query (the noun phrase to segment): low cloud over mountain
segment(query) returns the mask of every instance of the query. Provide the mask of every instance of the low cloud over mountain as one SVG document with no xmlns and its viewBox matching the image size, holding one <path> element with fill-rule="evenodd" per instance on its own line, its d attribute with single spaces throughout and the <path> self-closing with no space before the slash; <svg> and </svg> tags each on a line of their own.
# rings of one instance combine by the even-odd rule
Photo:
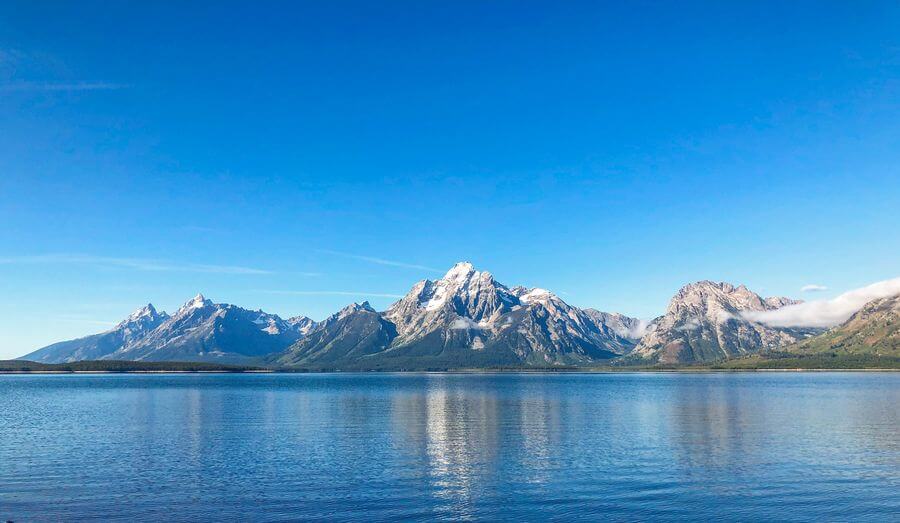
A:
<svg viewBox="0 0 900 523">
<path fill-rule="evenodd" d="M 754 311 L 745 311 L 741 314 L 746 319 L 774 327 L 802 327 L 829 328 L 840 324 L 846 321 L 867 303 L 874 300 L 900 294 L 900 278 L 896 278 L 878 282 L 861 288 L 846 292 L 830 300 L 816 300 L 799 303 L 772 310 Z"/>
</svg>

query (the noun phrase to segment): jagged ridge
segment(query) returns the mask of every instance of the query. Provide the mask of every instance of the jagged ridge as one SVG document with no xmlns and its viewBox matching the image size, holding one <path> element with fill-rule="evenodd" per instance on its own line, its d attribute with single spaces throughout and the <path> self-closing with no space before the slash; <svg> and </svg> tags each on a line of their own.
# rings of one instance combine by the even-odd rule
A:
<svg viewBox="0 0 900 523">
<path fill-rule="evenodd" d="M 47 363 L 63 363 L 82 360 L 179 361 L 209 361 L 221 363 L 245 363 L 263 355 L 283 350 L 313 328 L 315 323 L 307 317 L 298 317 L 287 320 L 260 310 L 253 311 L 226 304 L 216 304 L 199 294 L 186 303 L 172 316 L 157 312 L 151 303 L 137 310 L 110 331 L 75 340 L 53 344 L 20 358 Z"/>
<path fill-rule="evenodd" d="M 588 365 L 627 353 L 638 340 L 628 337 L 625 325 L 634 326 L 638 320 L 622 316 L 582 310 L 567 304 L 557 296 L 543 289 L 509 288 L 495 280 L 489 272 L 476 270 L 470 262 L 455 264 L 440 280 L 423 280 L 414 285 L 408 294 L 380 314 L 368 307 L 350 307 L 323 322 L 274 361 L 283 365 L 319 367 L 330 366 L 345 368 L 453 368 L 491 366 L 522 366 Z"/>
</svg>

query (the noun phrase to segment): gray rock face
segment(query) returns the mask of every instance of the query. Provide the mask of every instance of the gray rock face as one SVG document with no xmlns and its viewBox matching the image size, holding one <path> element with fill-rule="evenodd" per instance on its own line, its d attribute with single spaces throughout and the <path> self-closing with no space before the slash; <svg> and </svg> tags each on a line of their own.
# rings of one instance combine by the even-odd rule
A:
<svg viewBox="0 0 900 523">
<path fill-rule="evenodd" d="M 46 363 L 65 363 L 82 360 L 94 360 L 103 358 L 124 346 L 135 342 L 146 335 L 166 320 L 169 316 L 164 312 L 158 313 L 151 303 L 136 310 L 112 329 L 108 331 L 78 339 L 56 343 L 25 355 L 21 359 Z"/>
<path fill-rule="evenodd" d="M 665 364 L 674 364 L 713 361 L 780 347 L 793 343 L 808 336 L 815 331 L 808 329 L 791 329 L 771 327 L 745 319 L 742 312 L 770 310 L 799 302 L 781 297 L 763 298 L 741 285 L 736 287 L 729 283 L 702 281 L 684 286 L 671 300 L 664 315 L 654 320 L 647 328 L 647 332 L 632 353 L 632 357 Z"/>
<path fill-rule="evenodd" d="M 414 285 L 408 294 L 380 314 L 368 308 L 351 307 L 319 324 L 277 361 L 283 365 L 314 366 L 326 365 L 338 368 L 450 368 L 530 365 L 535 366 L 584 365 L 606 360 L 629 352 L 637 341 L 626 333 L 638 320 L 619 315 L 585 311 L 567 304 L 557 296 L 544 289 L 510 288 L 496 281 L 490 273 L 476 270 L 469 262 L 455 264 L 440 280 L 424 280 Z"/>
</svg>

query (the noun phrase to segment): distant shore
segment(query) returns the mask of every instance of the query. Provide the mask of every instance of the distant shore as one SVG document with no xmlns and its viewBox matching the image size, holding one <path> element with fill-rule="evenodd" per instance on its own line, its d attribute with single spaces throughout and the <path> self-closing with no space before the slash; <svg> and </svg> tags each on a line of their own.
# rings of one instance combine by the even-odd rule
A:
<svg viewBox="0 0 900 523">
<path fill-rule="evenodd" d="M 116 361 L 83 361 L 59 364 L 51 364 L 17 360 L 0 361 L 0 374 L 294 374 L 313 373 L 317 374 L 332 373 L 453 373 L 468 374 L 491 373 L 571 373 L 594 374 L 639 373 L 724 373 L 747 372 L 899 372 L 900 367 L 895 360 L 886 361 L 886 366 L 858 366 L 806 367 L 796 365 L 796 360 L 780 362 L 776 360 L 733 360 L 722 364 L 671 366 L 609 366 L 587 367 L 552 367 L 542 368 L 530 367 L 399 369 L 308 369 L 274 368 L 191 362 L 138 362 Z"/>
<path fill-rule="evenodd" d="M 270 372 L 267 368 L 256 366 L 230 365 L 200 362 L 143 362 L 112 360 L 90 360 L 56 364 L 36 362 L 24 360 L 0 360 L 0 373 L 7 374 L 56 374 L 101 373 L 111 374 L 118 373 L 233 373 L 256 372 Z"/>
</svg>

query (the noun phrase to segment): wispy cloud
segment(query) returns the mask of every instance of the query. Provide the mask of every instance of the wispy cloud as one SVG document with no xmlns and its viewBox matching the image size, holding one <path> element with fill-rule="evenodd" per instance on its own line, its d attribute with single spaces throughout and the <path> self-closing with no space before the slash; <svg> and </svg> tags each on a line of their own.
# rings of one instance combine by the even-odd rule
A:
<svg viewBox="0 0 900 523">
<path fill-rule="evenodd" d="M 842 323 L 870 301 L 877 299 L 900 294 L 900 277 L 877 282 L 867 286 L 846 292 L 830 300 L 814 300 L 792 305 L 769 311 L 746 311 L 741 315 L 750 320 L 777 327 L 831 327 Z"/>
<path fill-rule="evenodd" d="M 689 318 L 685 323 L 675 328 L 675 330 L 682 331 L 690 331 L 695 330 L 701 327 L 701 322 L 696 318 Z"/>
<path fill-rule="evenodd" d="M 125 89 L 131 86 L 124 84 L 105 82 L 47 82 L 25 81 L 9 82 L 0 84 L 0 91 L 10 92 L 11 91 L 26 91 L 63 92 L 86 91 L 97 91 Z"/>
<path fill-rule="evenodd" d="M 183 263 L 177 263 L 160 260 L 98 256 L 81 254 L 46 254 L 44 255 L 0 257 L 0 265 L 11 265 L 15 264 L 28 265 L 46 264 L 69 265 L 80 265 L 100 267 L 113 267 L 144 271 L 169 272 L 191 272 L 198 273 L 251 275 L 272 274 L 272 271 L 254 268 L 239 266 Z"/>
<path fill-rule="evenodd" d="M 405 295 L 398 294 L 362 291 L 342 291 L 320 290 L 305 291 L 295 290 L 259 290 L 258 292 L 269 294 L 282 295 L 314 296 L 319 295 L 355 296 L 358 297 L 378 297 L 401 298 Z"/>
<path fill-rule="evenodd" d="M 324 249 L 317 249 L 317 252 L 358 260 L 380 265 L 414 269 L 437 273 L 443 273 L 444 271 L 434 268 L 422 265 L 384 259 L 375 257 L 359 255 Z"/>
<path fill-rule="evenodd" d="M 632 327 L 623 331 L 617 333 L 627 338 L 634 339 L 639 339 L 643 337 L 648 331 L 650 325 L 650 321 L 642 319 L 639 319 Z"/>
<path fill-rule="evenodd" d="M 478 323 L 471 319 L 466 317 L 458 317 L 450 324 L 449 328 L 452 330 L 482 330 L 482 326 Z"/>
<path fill-rule="evenodd" d="M 50 319 L 57 321 L 79 323 L 93 325 L 108 326 L 108 327 L 117 325 L 117 322 L 101 320 L 71 316 L 59 316 Z"/>
<path fill-rule="evenodd" d="M 801 292 L 819 292 L 828 290 L 828 287 L 826 286 L 815 284 L 807 284 L 800 288 Z"/>
</svg>

